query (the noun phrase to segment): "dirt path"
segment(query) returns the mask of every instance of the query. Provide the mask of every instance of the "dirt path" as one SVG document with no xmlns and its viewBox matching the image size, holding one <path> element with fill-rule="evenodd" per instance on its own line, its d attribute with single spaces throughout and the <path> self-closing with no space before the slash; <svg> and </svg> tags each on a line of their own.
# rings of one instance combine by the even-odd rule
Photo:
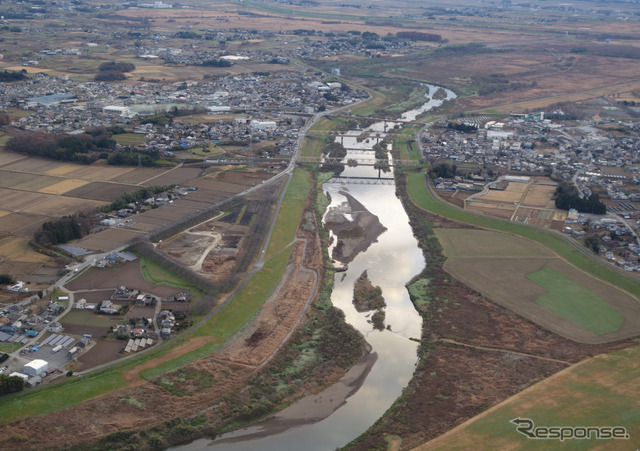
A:
<svg viewBox="0 0 640 451">
<path fill-rule="evenodd" d="M 442 338 L 437 341 L 467 347 L 488 351 L 502 352 L 512 354 L 554 362 L 563 364 L 567 365 L 571 365 L 573 363 L 562 360 L 544 357 L 526 353 L 511 350 L 507 349 L 474 345 L 460 342 L 450 339 Z"/>
<path fill-rule="evenodd" d="M 212 237 L 214 240 L 201 254 L 194 265 L 190 266 L 189 268 L 197 272 L 202 270 L 202 265 L 205 259 L 211 251 L 218 245 L 221 240 L 221 234 L 215 234 L 207 232 L 189 232 L 189 234 L 196 235 Z"/>
<path fill-rule="evenodd" d="M 140 375 L 141 372 L 148 369 L 154 368 L 162 364 L 175 359 L 187 353 L 197 349 L 214 340 L 210 337 L 197 337 L 191 339 L 186 343 L 175 348 L 166 353 L 161 357 L 155 358 L 147 361 L 131 369 L 123 371 L 122 376 L 126 383 L 131 387 L 140 386 L 146 382 Z"/>
</svg>

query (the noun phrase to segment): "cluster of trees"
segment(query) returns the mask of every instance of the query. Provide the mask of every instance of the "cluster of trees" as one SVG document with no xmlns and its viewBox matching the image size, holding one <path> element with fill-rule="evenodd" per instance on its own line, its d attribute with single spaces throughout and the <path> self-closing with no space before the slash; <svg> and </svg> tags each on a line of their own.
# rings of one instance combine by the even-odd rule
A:
<svg viewBox="0 0 640 451">
<path fill-rule="evenodd" d="M 414 31 L 402 31 L 396 33 L 397 38 L 406 39 L 414 41 L 439 42 L 443 41 L 441 35 L 437 34 L 429 33 Z"/>
<path fill-rule="evenodd" d="M 375 157 L 378 161 L 374 164 L 375 169 L 380 169 L 384 172 L 390 172 L 390 166 L 388 158 L 388 153 L 386 149 L 387 143 L 383 141 L 377 144 L 372 147 L 375 152 Z"/>
<path fill-rule="evenodd" d="M 71 161 L 86 164 L 92 163 L 99 158 L 106 158 L 109 152 L 115 148 L 116 142 L 111 139 L 111 134 L 105 127 L 88 130 L 83 134 L 73 135 L 55 135 L 42 131 L 22 134 L 11 138 L 6 145 L 7 149 L 17 153 L 63 161 Z"/>
<path fill-rule="evenodd" d="M 171 164 L 166 160 L 160 158 L 159 150 L 147 149 L 138 150 L 128 146 L 124 148 L 110 153 L 107 158 L 107 164 L 119 166 L 134 166 L 139 165 L 145 167 L 164 166 L 162 165 Z"/>
<path fill-rule="evenodd" d="M 18 81 L 23 80 L 27 78 L 26 72 L 25 68 L 20 71 L 16 71 L 2 70 L 0 72 L 0 82 L 7 82 Z"/>
<path fill-rule="evenodd" d="M 7 274 L 0 274 L 0 284 L 4 284 L 8 285 L 16 283 L 15 282 L 15 280 L 11 275 Z"/>
<path fill-rule="evenodd" d="M 337 96 L 334 94 L 328 92 L 324 94 L 323 95 L 323 96 L 326 100 L 335 102 L 339 100 L 338 96 Z"/>
<path fill-rule="evenodd" d="M 135 65 L 131 63 L 119 62 L 106 62 L 101 64 L 98 68 L 98 73 L 95 77 L 95 81 L 113 81 L 124 80 L 126 79 L 125 72 L 131 72 L 135 70 Z"/>
<path fill-rule="evenodd" d="M 154 196 L 156 194 L 167 191 L 173 188 L 174 185 L 158 185 L 156 186 L 143 187 L 133 192 L 125 193 L 119 196 L 112 203 L 100 208 L 101 211 L 106 213 L 112 211 L 116 211 L 127 207 L 131 203 L 136 203 Z"/>
<path fill-rule="evenodd" d="M 37 243 L 44 246 L 67 243 L 72 240 L 81 238 L 87 235 L 90 231 L 93 222 L 89 217 L 82 215 L 72 215 L 70 216 L 65 216 L 58 220 L 54 221 L 48 221 L 43 223 L 41 229 L 36 233 L 34 238 Z"/>
<path fill-rule="evenodd" d="M 11 376 L 0 374 L 0 396 L 21 391 L 24 389 L 25 383 L 24 379 L 18 376 Z"/>
<path fill-rule="evenodd" d="M 327 158 L 332 159 L 342 159 L 346 156 L 347 152 L 343 145 L 339 143 L 333 142 L 323 147 L 323 152 Z M 327 172 L 333 171 L 336 175 L 340 174 L 344 169 L 344 164 L 337 162 L 324 162 L 320 168 L 320 171 Z"/>
<path fill-rule="evenodd" d="M 598 254 L 600 250 L 600 239 L 598 236 L 594 235 L 590 235 L 585 238 L 585 246 L 591 249 L 594 253 Z"/>
<path fill-rule="evenodd" d="M 178 38 L 185 39 L 200 39 L 200 35 L 192 31 L 178 31 L 175 36 Z"/>
<path fill-rule="evenodd" d="M 466 133 L 470 133 L 474 132 L 478 130 L 478 126 L 476 125 L 472 125 L 461 122 L 455 121 L 451 122 L 450 121 L 447 125 L 448 128 L 452 129 Z"/>
<path fill-rule="evenodd" d="M 202 61 L 201 65 L 203 66 L 212 67 L 229 67 L 233 64 L 231 62 L 225 59 L 214 59 L 210 60 Z"/>
<path fill-rule="evenodd" d="M 584 213 L 601 214 L 606 214 L 606 205 L 600 201 L 598 194 L 592 193 L 589 197 L 581 198 L 576 187 L 572 184 L 567 182 L 562 182 L 556 189 L 554 193 L 556 209 L 568 210 L 572 208 Z"/>
<path fill-rule="evenodd" d="M 450 165 L 446 163 L 440 163 L 429 170 L 429 174 L 432 179 L 435 179 L 439 177 L 446 178 L 452 178 L 456 175 L 457 169 L 457 165 Z"/>
</svg>

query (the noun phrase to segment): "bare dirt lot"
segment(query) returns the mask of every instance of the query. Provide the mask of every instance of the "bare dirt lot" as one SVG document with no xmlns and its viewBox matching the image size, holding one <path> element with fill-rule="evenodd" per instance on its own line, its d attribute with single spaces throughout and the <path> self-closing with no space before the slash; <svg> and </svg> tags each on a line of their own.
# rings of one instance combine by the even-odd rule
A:
<svg viewBox="0 0 640 451">
<path fill-rule="evenodd" d="M 75 370 L 80 371 L 85 371 L 105 363 L 114 361 L 125 356 L 125 354 L 121 353 L 122 350 L 126 344 L 126 341 L 118 340 L 99 340 L 93 347 L 84 353 L 78 358 L 78 362 L 82 364 Z"/>
</svg>

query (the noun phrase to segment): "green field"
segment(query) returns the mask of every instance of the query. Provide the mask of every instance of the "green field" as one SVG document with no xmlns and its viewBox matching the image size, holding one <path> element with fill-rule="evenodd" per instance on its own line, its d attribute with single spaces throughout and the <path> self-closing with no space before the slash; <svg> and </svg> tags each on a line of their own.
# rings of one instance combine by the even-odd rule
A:
<svg viewBox="0 0 640 451">
<path fill-rule="evenodd" d="M 539 297 L 536 302 L 540 305 L 570 320 L 595 333 L 601 335 L 618 331 L 623 322 L 623 317 L 619 312 L 608 304 L 601 298 L 588 289 L 549 267 L 545 267 L 534 273 L 527 275 L 528 279 L 545 288 L 547 292 Z"/>
<path fill-rule="evenodd" d="M 144 278 L 149 282 L 155 285 L 165 285 L 183 289 L 190 289 L 192 296 L 192 300 L 196 300 L 203 296 L 203 293 L 182 279 L 155 263 L 144 257 L 140 257 L 141 271 Z"/>
<path fill-rule="evenodd" d="M 91 326 L 102 327 L 108 327 L 112 326 L 114 322 L 114 316 L 106 315 L 100 315 L 96 314 L 92 311 L 82 310 L 72 310 L 61 319 L 61 322 L 71 324 Z M 121 317 L 115 317 L 119 319 Z"/>
<path fill-rule="evenodd" d="M 640 282 L 610 269 L 572 246 L 563 239 L 550 232 L 529 227 L 523 225 L 494 219 L 473 214 L 450 205 L 439 202 L 431 195 L 426 187 L 423 169 L 416 171 L 408 171 L 408 184 L 407 188 L 410 198 L 417 206 L 447 218 L 481 227 L 510 233 L 533 240 L 543 245 L 566 260 L 571 264 L 604 281 L 615 285 L 639 298 L 640 296 Z"/>
<path fill-rule="evenodd" d="M 634 347 L 596 357 L 574 366 L 531 387 L 520 394 L 510 398 L 495 408 L 452 431 L 414 449 L 418 451 L 447 450 L 485 450 L 490 451 L 502 449 L 533 450 L 584 450 L 588 449 L 609 450 L 635 450 L 640 439 L 640 407 L 637 402 L 640 391 L 640 346 Z M 536 427 L 551 426 L 624 426 L 630 436 L 630 440 L 598 439 L 584 440 L 570 439 L 563 442 L 556 440 L 532 440 L 517 432 L 514 424 L 509 421 L 519 417 L 533 420 Z"/>
<path fill-rule="evenodd" d="M 119 144 L 125 146 L 133 146 L 144 143 L 146 140 L 145 134 L 135 133 L 124 133 L 122 134 L 113 135 L 112 138 L 114 140 Z"/>
<path fill-rule="evenodd" d="M 558 334 L 579 342 L 588 343 L 603 343 L 631 337 L 640 334 L 640 327 L 636 319 L 640 314 L 640 305 L 637 300 L 620 290 L 577 269 L 536 242 L 514 235 L 487 230 L 446 228 L 434 230 L 447 258 L 443 268 L 454 277 L 493 301 Z"/>
<path fill-rule="evenodd" d="M 280 208 L 271 239 L 266 252 L 267 259 L 280 251 L 293 242 L 301 219 L 307 196 L 311 187 L 311 182 L 310 175 L 305 171 L 297 168 L 294 173 Z"/>
</svg>

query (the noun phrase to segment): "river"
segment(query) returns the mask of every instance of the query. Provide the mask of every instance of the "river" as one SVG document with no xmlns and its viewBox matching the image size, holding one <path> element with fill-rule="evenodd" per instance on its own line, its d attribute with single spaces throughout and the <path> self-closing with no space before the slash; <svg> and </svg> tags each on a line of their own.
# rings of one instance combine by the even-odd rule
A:
<svg viewBox="0 0 640 451">
<path fill-rule="evenodd" d="M 395 192 L 395 185 L 371 185 L 352 183 L 326 183 L 322 189 L 331 197 L 330 210 L 346 200 L 341 192 L 347 192 L 378 218 L 386 229 L 370 247 L 355 257 L 345 272 L 336 273 L 332 298 L 333 304 L 344 312 L 346 321 L 362 333 L 372 348 L 370 361 L 372 365 L 364 380 L 354 388 L 355 392 L 335 406 L 331 406 L 326 418 L 313 422 L 314 411 L 321 411 L 323 401 L 330 405 L 333 400 L 331 388 L 326 393 L 304 399 L 276 415 L 276 421 L 267 420 L 255 426 L 226 434 L 214 441 L 202 439 L 175 449 L 268 450 L 297 449 L 327 451 L 343 446 L 360 435 L 380 417 L 398 397 L 411 378 L 417 363 L 417 342 L 409 339 L 421 337 L 421 319 L 411 303 L 405 284 L 424 269 L 424 258 L 410 227 L 408 218 Z M 358 313 L 352 303 L 354 282 L 366 270 L 373 286 L 380 286 L 387 305 L 385 309 L 387 330 L 376 331 L 368 321 L 372 312 Z M 361 156 L 363 151 L 371 155 L 371 149 L 378 140 L 372 139 L 357 142 L 356 138 L 363 130 L 346 132 L 342 139 L 348 151 L 347 158 Z M 420 114 L 441 104 L 442 100 L 431 99 L 439 87 L 429 85 L 429 101 L 417 109 L 404 113 L 401 119 L 412 121 Z M 347 177 L 377 177 L 378 171 L 371 166 L 346 167 L 341 175 Z M 384 137 L 384 123 L 380 122 L 369 127 L 370 136 Z M 273 427 L 278 418 L 288 418 L 291 428 Z M 456 97 L 452 91 L 446 90 L 448 100 Z M 299 421 L 290 421 L 300 415 Z M 393 123 L 387 122 L 387 126 L 393 127 Z"/>
</svg>

